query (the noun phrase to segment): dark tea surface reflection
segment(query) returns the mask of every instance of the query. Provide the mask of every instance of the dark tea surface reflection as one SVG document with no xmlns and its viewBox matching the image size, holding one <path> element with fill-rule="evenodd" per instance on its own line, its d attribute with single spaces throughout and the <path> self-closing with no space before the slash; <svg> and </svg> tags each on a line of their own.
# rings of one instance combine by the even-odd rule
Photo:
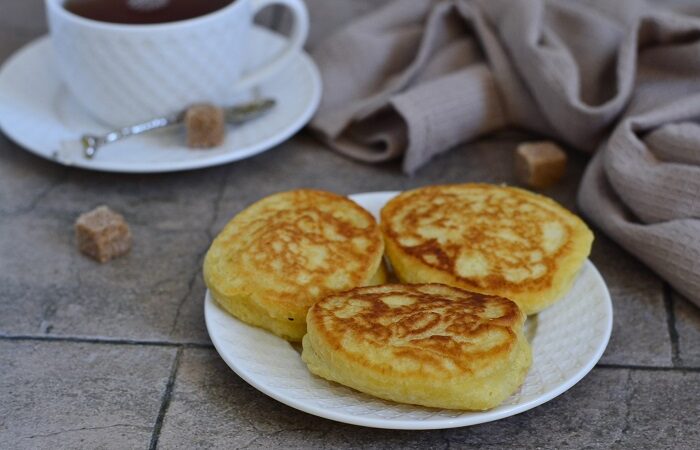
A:
<svg viewBox="0 0 700 450">
<path fill-rule="evenodd" d="M 85 18 L 99 21 L 124 24 L 151 24 L 173 22 L 194 18 L 211 13 L 231 4 L 235 0 L 66 0 L 64 6 L 68 11 Z"/>
</svg>

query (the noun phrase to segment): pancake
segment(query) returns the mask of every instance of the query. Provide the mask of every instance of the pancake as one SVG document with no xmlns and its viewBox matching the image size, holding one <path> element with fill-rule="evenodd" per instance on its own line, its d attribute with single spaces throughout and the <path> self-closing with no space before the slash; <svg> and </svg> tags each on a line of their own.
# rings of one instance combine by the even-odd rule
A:
<svg viewBox="0 0 700 450">
<path fill-rule="evenodd" d="M 312 373 L 377 397 L 398 402 L 441 408 L 469 410 L 485 410 L 497 406 L 517 390 L 524 380 L 532 360 L 530 347 L 523 333 L 524 314 L 515 303 L 505 298 L 474 293 L 440 284 L 409 285 L 393 284 L 359 288 L 328 296 L 311 307 L 307 315 L 308 332 L 303 341 L 302 358 Z"/>
<path fill-rule="evenodd" d="M 442 283 L 476 292 L 499 295 L 514 300 L 526 314 L 534 314 L 551 305 L 567 292 L 590 251 L 593 235 L 583 221 L 551 199 L 517 188 L 485 184 L 462 184 L 427 187 L 404 192 L 387 203 L 381 212 L 381 225 L 385 240 L 387 255 L 399 280 L 410 283 Z"/>
<path fill-rule="evenodd" d="M 373 216 L 348 198 L 327 192 L 303 189 L 280 193 L 267 197 L 250 206 L 234 217 L 214 240 L 204 260 L 204 279 L 214 299 L 227 311 L 244 322 L 264 328 L 288 340 L 300 341 L 306 331 L 305 318 L 309 307 L 319 299 L 331 293 L 356 287 L 386 282 L 386 272 L 382 262 L 384 246 L 380 230 Z"/>
</svg>

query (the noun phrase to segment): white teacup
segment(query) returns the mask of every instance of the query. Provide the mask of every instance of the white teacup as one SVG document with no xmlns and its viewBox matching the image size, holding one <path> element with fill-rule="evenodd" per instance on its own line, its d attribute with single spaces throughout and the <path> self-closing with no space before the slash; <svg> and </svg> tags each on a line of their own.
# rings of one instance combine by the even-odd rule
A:
<svg viewBox="0 0 700 450">
<path fill-rule="evenodd" d="M 69 12 L 63 7 L 64 0 L 45 0 L 56 65 L 71 94 L 96 118 L 109 125 L 117 127 L 143 121 L 182 109 L 191 103 L 206 102 L 225 105 L 235 100 L 237 95 L 283 69 L 291 57 L 304 45 L 308 32 L 308 13 L 302 0 L 238 0 L 212 13 L 182 21 L 143 25 L 120 24 L 90 20 Z M 270 5 L 285 5 L 293 13 L 294 25 L 286 49 L 248 74 L 252 51 L 251 38 L 254 17 L 263 8 Z"/>
</svg>

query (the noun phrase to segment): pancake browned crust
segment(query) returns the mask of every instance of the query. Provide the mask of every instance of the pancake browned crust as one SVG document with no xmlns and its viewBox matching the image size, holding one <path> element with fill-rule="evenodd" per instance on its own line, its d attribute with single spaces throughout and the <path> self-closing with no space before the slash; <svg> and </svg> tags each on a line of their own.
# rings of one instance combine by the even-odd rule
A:
<svg viewBox="0 0 700 450">
<path fill-rule="evenodd" d="M 206 256 L 204 264 L 204 279 L 214 299 L 233 315 L 246 322 L 267 329 L 288 340 L 300 341 L 306 330 L 305 319 L 308 308 L 317 300 L 331 293 L 365 285 L 383 283 L 387 277 L 382 262 L 383 242 L 380 230 L 374 218 L 366 211 L 348 198 L 322 191 L 302 189 L 276 194 L 265 198 L 250 206 L 234 217 L 214 240 Z"/>
<path fill-rule="evenodd" d="M 537 313 L 553 303 L 567 292 L 590 251 L 593 235 L 583 221 L 549 198 L 516 188 L 485 184 L 460 184 L 428 187 L 404 192 L 387 203 L 381 213 L 381 225 L 385 240 L 387 254 L 398 277 L 402 282 L 417 283 L 437 282 L 463 288 L 472 291 L 499 295 L 514 300 L 528 314 Z"/>
<path fill-rule="evenodd" d="M 328 296 L 311 307 L 307 315 L 308 332 L 303 341 L 302 358 L 312 373 L 377 397 L 398 402 L 450 409 L 481 410 L 495 407 L 517 390 L 524 380 L 531 363 L 531 350 L 523 334 L 525 316 L 515 303 L 505 298 L 474 293 L 440 284 L 410 285 L 394 284 L 359 288 Z"/>
</svg>

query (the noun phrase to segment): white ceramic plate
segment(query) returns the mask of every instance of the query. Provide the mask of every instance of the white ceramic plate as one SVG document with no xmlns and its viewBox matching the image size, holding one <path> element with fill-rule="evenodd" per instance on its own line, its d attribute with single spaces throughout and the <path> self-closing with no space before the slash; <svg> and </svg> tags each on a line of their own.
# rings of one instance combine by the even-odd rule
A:
<svg viewBox="0 0 700 450">
<path fill-rule="evenodd" d="M 585 376 L 601 357 L 609 339 L 612 327 L 612 303 L 604 280 L 591 262 L 587 260 L 569 293 L 554 305 L 526 321 L 526 334 L 532 345 L 533 364 L 521 389 L 498 407 L 484 412 L 470 412 L 435 409 L 383 401 L 312 375 L 301 360 L 299 352 L 287 342 L 264 330 L 244 324 L 223 311 L 207 292 L 205 303 L 205 319 L 209 334 L 218 352 L 227 364 L 242 378 L 260 391 L 281 402 L 308 413 L 341 422 L 371 427 L 395 429 L 434 429 L 467 426 L 491 421 L 514 415 L 535 407 L 563 393 Z M 377 216 L 381 208 L 396 192 L 354 194 L 351 198 Z"/>
<path fill-rule="evenodd" d="M 300 53 L 283 71 L 258 87 L 256 94 L 277 99 L 277 106 L 265 116 L 253 121 L 231 128 L 224 143 L 213 150 L 191 150 L 184 145 L 184 133 L 179 129 L 170 129 L 130 138 L 104 147 L 92 161 L 82 158 L 79 147 L 56 162 L 83 168 L 102 171 L 135 173 L 176 171 L 208 167 L 243 159 L 267 150 L 289 138 L 309 121 L 320 101 L 321 81 L 317 68 L 308 55 Z M 51 45 L 46 35 L 25 46 L 5 62 L 0 73 L 0 127 L 8 136 L 22 147 L 39 156 L 54 160 L 53 155 L 67 141 L 76 141 L 84 133 L 101 134 L 109 130 L 92 118 L 76 103 L 58 78 L 53 67 Z M 253 67 L 284 46 L 284 38 L 262 28 L 255 28 L 251 53 L 256 56 Z M 249 100 L 255 93 L 242 93 L 240 101 Z"/>
</svg>

